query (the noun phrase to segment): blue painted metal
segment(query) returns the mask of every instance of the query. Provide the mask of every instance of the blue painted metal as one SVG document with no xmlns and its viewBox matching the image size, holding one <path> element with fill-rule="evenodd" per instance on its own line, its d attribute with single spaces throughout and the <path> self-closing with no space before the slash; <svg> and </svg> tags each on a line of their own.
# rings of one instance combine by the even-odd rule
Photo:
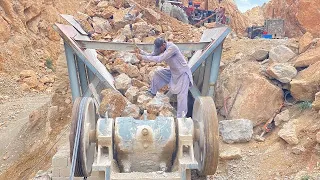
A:
<svg viewBox="0 0 320 180">
<path fill-rule="evenodd" d="M 200 96 L 201 96 L 201 94 L 198 88 L 194 85 L 188 90 L 191 92 L 191 93 L 194 99 L 195 97 L 195 99 Z"/>
<path fill-rule="evenodd" d="M 89 81 L 89 83 L 91 83 L 95 77 L 94 72 L 93 74 L 91 70 L 87 68 L 87 72 Z"/>
<path fill-rule="evenodd" d="M 172 165 L 172 154 L 174 153 L 176 142 L 175 127 L 175 123 L 174 118 L 170 117 L 158 117 L 154 120 L 136 120 L 131 117 L 120 117 L 115 119 L 114 145 L 117 153 L 117 158 L 121 160 L 118 161 L 120 167 L 123 167 L 127 160 L 130 162 L 130 171 L 148 172 L 155 171 L 159 171 L 159 164 L 163 162 L 166 163 L 167 168 L 170 169 Z M 157 158 L 150 161 L 150 157 L 163 157 L 161 158 Z M 142 134 L 146 128 L 148 134 Z"/>
<path fill-rule="evenodd" d="M 82 97 L 88 88 L 88 84 L 86 72 L 86 68 L 85 65 L 82 60 L 80 60 L 77 56 L 76 60 L 77 58 L 77 63 L 79 76 L 80 80 L 80 84 L 82 95 Z"/>
<path fill-rule="evenodd" d="M 72 97 L 73 101 L 73 103 L 75 99 L 81 95 L 80 92 L 79 83 L 77 74 L 77 70 L 76 68 L 74 55 L 72 50 L 69 45 L 65 42 L 64 45 L 67 62 L 68 67 L 68 71 L 70 83 L 72 93 Z"/>
<path fill-rule="evenodd" d="M 75 28 L 71 26 L 60 24 L 56 24 L 55 23 L 54 28 L 60 35 L 63 39 L 64 39 L 65 43 L 69 44 L 73 51 L 85 64 L 92 72 L 96 76 L 98 77 L 101 83 L 102 83 L 108 88 L 116 89 L 114 85 L 114 79 L 112 75 L 108 72 L 106 68 L 96 57 L 96 51 L 94 50 L 88 49 L 84 50 L 80 49 L 76 43 L 72 38 L 75 36 L 81 36 Z"/>
<path fill-rule="evenodd" d="M 181 170 L 180 169 L 181 173 L 181 180 L 187 180 L 187 178 L 186 175 L 187 177 L 186 173 L 186 169 L 184 168 L 180 168 Z"/>
<path fill-rule="evenodd" d="M 124 143 L 129 143 L 131 144 L 133 139 L 133 135 L 135 135 L 137 131 L 138 126 L 142 126 L 144 125 L 149 126 L 153 129 L 155 134 L 154 135 L 155 138 L 160 144 L 167 141 L 171 135 L 172 129 L 173 127 L 171 126 L 173 119 L 173 118 L 162 117 L 158 117 L 154 120 L 145 120 L 147 121 L 135 120 L 134 118 L 130 117 L 117 117 L 115 121 L 117 125 L 118 128 L 116 130 Z M 130 146 L 132 145 L 127 145 Z"/>
<path fill-rule="evenodd" d="M 110 166 L 108 166 L 105 171 L 105 180 L 110 180 L 111 178 L 110 179 L 111 175 L 111 171 Z"/>
<path fill-rule="evenodd" d="M 203 83 L 201 88 L 201 92 L 202 96 L 207 96 L 207 95 L 209 88 L 209 79 L 212 72 L 212 67 L 211 69 L 213 61 L 213 60 L 212 56 L 213 58 L 213 53 L 211 53 L 209 57 L 206 59 L 205 64 L 203 79 Z"/>
<path fill-rule="evenodd" d="M 97 77 L 93 77 L 95 78 L 90 82 L 94 87 L 97 87 L 100 82 L 98 78 Z M 90 97 L 92 94 L 91 90 L 89 89 L 91 88 L 87 88 L 87 89 L 83 94 L 83 96 L 88 97 Z"/>
<path fill-rule="evenodd" d="M 214 94 L 214 86 L 217 80 L 219 72 L 221 58 L 222 52 L 222 44 L 220 44 L 214 52 L 213 56 L 210 76 L 209 83 L 209 89 L 207 95 L 209 96 L 213 96 Z"/>
</svg>

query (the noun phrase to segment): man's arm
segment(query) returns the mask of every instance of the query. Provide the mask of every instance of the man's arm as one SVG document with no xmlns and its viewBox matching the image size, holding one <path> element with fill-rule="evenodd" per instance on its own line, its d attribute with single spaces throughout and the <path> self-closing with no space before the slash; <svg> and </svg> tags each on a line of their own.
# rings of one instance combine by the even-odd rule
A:
<svg viewBox="0 0 320 180">
<path fill-rule="evenodd" d="M 153 56 L 154 52 L 150 53 L 148 53 L 144 51 L 141 49 L 139 49 L 139 53 L 142 55 L 151 56 Z"/>
<path fill-rule="evenodd" d="M 157 56 L 147 55 L 143 55 L 141 56 L 144 61 L 147 61 L 159 63 L 168 59 L 173 56 L 176 52 L 176 50 L 172 47 L 170 47 L 161 54 Z"/>
</svg>

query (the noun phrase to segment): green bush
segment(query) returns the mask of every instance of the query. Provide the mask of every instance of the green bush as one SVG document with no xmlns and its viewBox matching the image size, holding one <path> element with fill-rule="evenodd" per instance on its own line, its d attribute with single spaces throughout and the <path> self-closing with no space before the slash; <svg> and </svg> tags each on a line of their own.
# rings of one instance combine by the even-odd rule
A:
<svg viewBox="0 0 320 180">
<path fill-rule="evenodd" d="M 308 175 L 305 175 L 301 177 L 301 180 L 310 180 L 312 178 Z"/>
<path fill-rule="evenodd" d="M 45 64 L 45 66 L 53 71 L 54 71 L 53 64 L 52 60 L 49 58 L 47 58 Z"/>
<path fill-rule="evenodd" d="M 310 109 L 312 107 L 312 103 L 308 101 L 303 101 L 305 102 L 302 102 L 298 104 L 300 109 L 303 110 Z"/>
</svg>

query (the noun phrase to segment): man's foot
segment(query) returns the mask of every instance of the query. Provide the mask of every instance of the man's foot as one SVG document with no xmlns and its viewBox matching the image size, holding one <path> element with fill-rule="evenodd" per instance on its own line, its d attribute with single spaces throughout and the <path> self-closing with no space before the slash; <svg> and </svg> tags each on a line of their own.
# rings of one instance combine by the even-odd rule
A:
<svg viewBox="0 0 320 180">
<path fill-rule="evenodd" d="M 146 91 L 146 94 L 151 97 L 152 97 L 152 98 L 156 96 L 156 94 L 153 94 L 150 89 Z"/>
</svg>

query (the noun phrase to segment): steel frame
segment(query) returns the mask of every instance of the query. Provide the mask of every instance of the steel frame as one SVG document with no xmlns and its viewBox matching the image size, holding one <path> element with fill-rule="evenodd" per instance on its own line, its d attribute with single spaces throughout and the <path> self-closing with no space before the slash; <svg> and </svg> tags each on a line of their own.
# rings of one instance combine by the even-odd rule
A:
<svg viewBox="0 0 320 180">
<path fill-rule="evenodd" d="M 100 103 L 99 95 L 102 89 L 107 88 L 115 89 L 114 83 L 114 79 L 101 62 L 97 58 L 97 54 L 95 49 L 126 51 L 132 51 L 134 48 L 134 44 L 130 43 L 122 43 L 95 41 L 90 40 L 86 33 L 72 16 L 68 15 L 60 15 L 73 26 L 55 23 L 54 28 L 60 35 L 63 38 L 66 57 L 73 101 L 78 97 L 88 97 L 92 96 L 96 99 L 96 103 Z M 227 27 L 220 27 L 217 28 L 205 30 L 199 43 L 177 43 L 177 46 L 182 50 L 191 51 L 195 51 L 188 64 L 193 74 L 194 84 L 190 89 L 190 91 L 194 98 L 201 96 L 214 96 L 214 86 L 217 80 L 219 69 L 223 43 L 225 39 L 231 30 Z M 192 166 L 188 166 L 180 170 L 181 174 L 180 178 L 186 179 L 190 170 L 197 167 Z M 149 51 L 153 50 L 153 44 L 142 44 L 144 43 L 136 45 L 142 49 Z"/>
</svg>

